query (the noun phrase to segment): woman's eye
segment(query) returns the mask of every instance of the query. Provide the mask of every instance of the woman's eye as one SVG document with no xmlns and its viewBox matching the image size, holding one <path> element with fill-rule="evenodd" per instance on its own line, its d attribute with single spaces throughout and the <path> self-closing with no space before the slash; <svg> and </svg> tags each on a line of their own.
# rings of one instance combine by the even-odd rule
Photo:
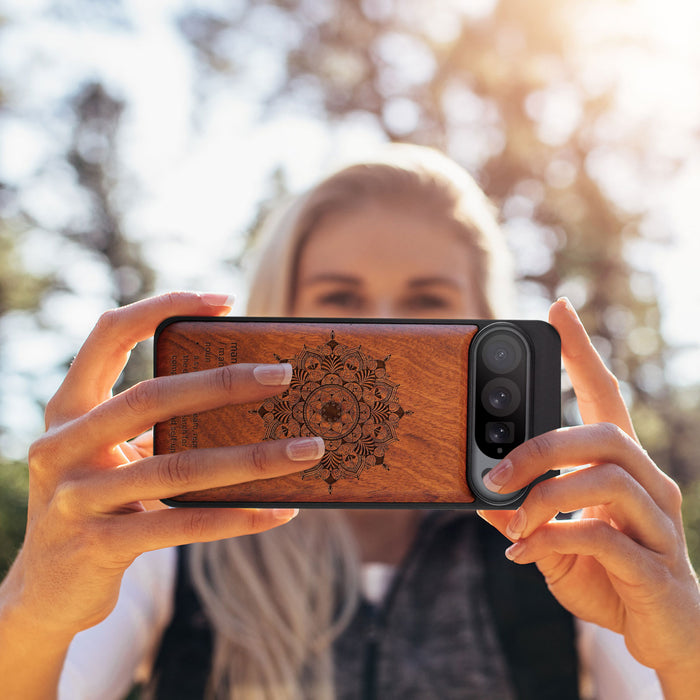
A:
<svg viewBox="0 0 700 700">
<path fill-rule="evenodd" d="M 406 308 L 412 310 L 430 310 L 445 309 L 450 307 L 450 301 L 442 296 L 427 294 L 423 294 L 418 296 L 412 297 L 406 300 L 405 305 Z"/>
<path fill-rule="evenodd" d="M 363 303 L 362 297 L 358 294 L 352 291 L 339 291 L 331 292 L 321 295 L 318 299 L 318 303 L 325 306 L 347 309 L 360 309 Z"/>
</svg>

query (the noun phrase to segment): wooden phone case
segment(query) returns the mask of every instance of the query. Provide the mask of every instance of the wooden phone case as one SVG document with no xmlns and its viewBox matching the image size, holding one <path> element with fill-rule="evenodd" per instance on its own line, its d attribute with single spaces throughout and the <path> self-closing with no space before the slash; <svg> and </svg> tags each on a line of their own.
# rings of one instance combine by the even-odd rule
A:
<svg viewBox="0 0 700 700">
<path fill-rule="evenodd" d="M 155 347 L 155 372 L 157 376 L 208 369 L 230 363 L 291 362 L 294 371 L 288 392 L 253 405 L 231 405 L 195 415 L 177 417 L 155 426 L 154 450 L 157 455 L 186 449 L 252 443 L 270 439 L 318 434 L 324 438 L 327 452 L 317 466 L 294 475 L 186 494 L 167 502 L 179 505 L 213 502 L 235 505 L 269 504 L 293 504 L 307 507 L 314 504 L 367 505 L 381 503 L 408 505 L 440 504 L 458 506 L 475 502 L 466 479 L 468 350 L 478 326 L 472 324 L 367 322 L 355 323 L 235 318 L 209 319 L 171 319 L 158 329 Z"/>
</svg>

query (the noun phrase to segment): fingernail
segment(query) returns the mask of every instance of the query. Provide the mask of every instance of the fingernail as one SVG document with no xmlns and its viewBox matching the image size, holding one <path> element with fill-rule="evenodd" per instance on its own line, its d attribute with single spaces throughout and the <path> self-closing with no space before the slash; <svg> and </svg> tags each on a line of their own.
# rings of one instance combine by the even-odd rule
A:
<svg viewBox="0 0 700 700">
<path fill-rule="evenodd" d="M 499 492 L 504 485 L 508 482 L 512 474 L 513 468 L 510 460 L 504 460 L 496 467 L 487 473 L 484 477 L 483 482 L 486 488 L 494 492 Z"/>
<path fill-rule="evenodd" d="M 561 296 L 557 301 L 563 302 L 567 310 L 573 317 L 577 319 L 579 318 L 577 313 L 569 299 L 565 296 Z"/>
<path fill-rule="evenodd" d="M 325 451 L 325 445 L 322 438 L 318 437 L 305 437 L 291 440 L 287 443 L 286 450 L 288 456 L 291 460 L 296 461 L 318 460 L 322 457 Z"/>
<path fill-rule="evenodd" d="M 514 561 L 519 557 L 520 557 L 524 554 L 526 547 L 525 542 L 519 541 L 509 546 L 505 551 L 505 555 L 509 560 Z"/>
<path fill-rule="evenodd" d="M 273 517 L 278 520 L 283 521 L 288 521 L 292 519 L 298 515 L 300 509 L 290 508 L 274 508 L 273 511 Z"/>
<path fill-rule="evenodd" d="M 515 540 L 519 539 L 527 524 L 527 516 L 522 508 L 517 511 L 508 524 L 506 528 L 506 533 L 511 539 Z"/>
<path fill-rule="evenodd" d="M 273 364 L 259 365 L 254 368 L 253 372 L 256 379 L 260 384 L 267 386 L 277 386 L 286 385 L 290 383 L 292 375 L 292 366 L 288 363 L 281 363 L 277 364 Z"/>
<path fill-rule="evenodd" d="M 235 296 L 233 295 L 210 293 L 200 293 L 199 296 L 202 301 L 209 306 L 218 307 L 227 307 L 232 308 L 235 302 Z"/>
</svg>

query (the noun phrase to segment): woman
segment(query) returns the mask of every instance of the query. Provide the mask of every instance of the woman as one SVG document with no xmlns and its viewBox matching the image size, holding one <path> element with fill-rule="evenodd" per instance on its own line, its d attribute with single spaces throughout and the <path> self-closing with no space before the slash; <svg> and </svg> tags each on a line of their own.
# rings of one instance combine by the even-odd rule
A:
<svg viewBox="0 0 700 700">
<path fill-rule="evenodd" d="M 73 636 L 109 616 L 116 603 L 124 571 L 140 552 L 188 542 L 219 541 L 190 548 L 188 566 L 179 565 L 174 613 L 154 603 L 170 588 L 159 562 L 173 568 L 172 549 L 142 558 L 136 564 L 155 573 L 156 587 L 135 586 L 135 594 L 118 605 L 153 611 L 148 631 L 142 635 L 119 627 L 129 615 L 113 615 L 104 622 L 113 646 L 100 654 L 101 665 L 125 677 L 122 659 L 147 638 L 156 644 L 167 625 L 156 666 L 156 693 L 166 698 L 168 679 L 184 684 L 198 665 L 208 673 L 209 651 L 199 665 L 175 653 L 198 629 L 213 633 L 210 689 L 233 689 L 233 697 L 357 697 L 361 692 L 418 697 L 515 697 L 528 670 L 514 667 L 510 636 L 536 639 L 539 628 L 505 630 L 497 621 L 502 606 L 489 599 L 489 569 L 493 544 L 477 519 L 457 513 L 440 522 L 413 511 L 304 513 L 286 526 L 252 538 L 236 536 L 263 531 L 293 519 L 293 510 L 158 510 L 151 501 L 191 490 L 297 471 L 316 463 L 323 451 L 316 440 L 271 441 L 260 446 L 189 452 L 187 458 L 151 457 L 148 436 L 125 442 L 157 421 L 229 403 L 256 401 L 284 390 L 287 372 L 279 366 L 238 366 L 145 382 L 113 398 L 110 391 L 132 346 L 151 335 L 159 320 L 173 314 L 225 314 L 230 304 L 223 296 L 182 294 L 148 300 L 103 315 L 47 409 L 47 433 L 32 446 L 29 515 L 25 545 L 2 586 L 0 614 L 1 671 L 10 684 L 9 697 L 46 697 L 54 692 Z M 690 698 L 700 682 L 700 591 L 684 545 L 678 487 L 653 464 L 637 442 L 616 382 L 600 361 L 570 305 L 561 299 L 551 308 L 550 319 L 562 337 L 563 357 L 577 394 L 585 425 L 537 437 L 513 451 L 490 475 L 492 490 L 514 491 L 549 469 L 587 465 L 536 486 L 518 512 L 490 511 L 481 515 L 514 543 L 506 555 L 517 563 L 536 562 L 552 594 L 575 616 L 619 633 L 636 660 L 655 669 L 667 698 Z M 305 195 L 272 226 L 251 292 L 250 314 L 448 318 L 503 315 L 507 306 L 498 296 L 507 274 L 499 234 L 483 195 L 463 171 L 434 152 L 406 147 L 379 164 L 345 170 Z M 362 647 L 368 658 L 359 658 L 355 641 L 372 630 L 370 605 L 357 605 L 360 563 L 380 565 L 362 571 L 381 580 L 364 586 L 367 596 L 398 598 L 408 586 L 414 605 L 392 620 L 391 637 Z M 469 584 L 467 603 L 452 605 L 455 581 Z M 581 520 L 551 523 L 554 514 L 583 508 Z M 449 684 L 449 694 L 435 695 L 456 667 L 466 680 Z M 117 680 L 104 675 L 103 698 Z M 96 644 L 89 631 L 75 647 Z M 361 669 L 369 686 L 358 685 L 357 670 Z M 496 589 L 510 574 L 492 580 Z M 447 612 L 435 604 L 448 599 Z"/>
</svg>

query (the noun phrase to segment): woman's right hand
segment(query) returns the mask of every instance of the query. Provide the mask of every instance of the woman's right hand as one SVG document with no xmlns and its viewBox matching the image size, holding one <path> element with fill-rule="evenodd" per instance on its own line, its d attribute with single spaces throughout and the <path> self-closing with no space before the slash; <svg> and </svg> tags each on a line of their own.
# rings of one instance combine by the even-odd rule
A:
<svg viewBox="0 0 700 700">
<path fill-rule="evenodd" d="M 112 388 L 136 343 L 151 336 L 161 320 L 171 315 L 218 315 L 229 311 L 225 296 L 175 292 L 104 313 L 79 352 L 64 381 L 46 409 L 46 433 L 31 446 L 29 458 L 30 482 L 27 529 L 23 548 L 2 587 L 1 604 L 22 611 L 25 620 L 34 620 L 45 633 L 68 637 L 104 619 L 116 604 L 123 572 L 143 551 L 197 541 L 206 541 L 259 532 L 286 522 L 296 514 L 292 509 L 149 509 L 148 502 L 190 491 L 282 475 L 310 467 L 324 454 L 320 438 L 297 438 L 236 447 L 202 449 L 159 456 L 144 456 L 144 450 L 127 440 L 150 429 L 156 422 L 229 404 L 259 401 L 286 389 L 289 371 L 279 365 L 271 365 L 265 378 L 256 365 L 235 365 L 175 376 L 150 379 L 112 397 Z"/>
</svg>

